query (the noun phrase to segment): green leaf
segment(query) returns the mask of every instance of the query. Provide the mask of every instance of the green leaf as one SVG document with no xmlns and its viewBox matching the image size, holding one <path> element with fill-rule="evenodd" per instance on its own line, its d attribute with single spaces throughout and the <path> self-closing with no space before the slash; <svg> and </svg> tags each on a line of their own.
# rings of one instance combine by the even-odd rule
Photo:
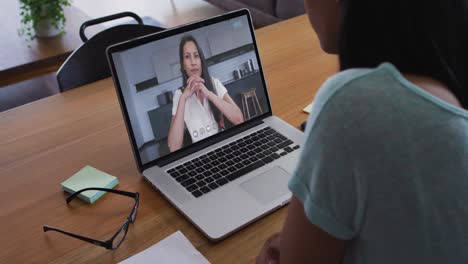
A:
<svg viewBox="0 0 468 264">
<path fill-rule="evenodd" d="M 46 19 L 50 19 L 52 25 L 63 32 L 64 32 L 64 27 L 66 20 L 63 8 L 66 6 L 70 6 L 73 0 L 19 0 L 20 4 L 20 11 L 22 27 L 20 30 L 23 32 L 29 32 L 25 34 L 27 34 L 32 41 L 36 36 L 32 34 L 32 29 L 36 27 L 40 21 Z"/>
</svg>

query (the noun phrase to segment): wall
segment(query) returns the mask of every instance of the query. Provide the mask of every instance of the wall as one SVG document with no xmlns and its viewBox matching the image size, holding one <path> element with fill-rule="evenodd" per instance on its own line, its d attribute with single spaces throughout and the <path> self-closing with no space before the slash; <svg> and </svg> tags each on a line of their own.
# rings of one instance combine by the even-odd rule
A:
<svg viewBox="0 0 468 264">
<path fill-rule="evenodd" d="M 116 66 L 116 70 L 122 90 L 126 106 L 133 130 L 138 147 L 140 147 L 142 142 L 144 141 L 143 134 L 142 130 L 137 113 L 135 104 L 136 102 L 134 98 L 134 94 L 129 84 L 127 74 L 123 66 L 124 64 L 122 60 L 124 59 L 121 53 L 113 55 L 114 62 Z"/>
</svg>

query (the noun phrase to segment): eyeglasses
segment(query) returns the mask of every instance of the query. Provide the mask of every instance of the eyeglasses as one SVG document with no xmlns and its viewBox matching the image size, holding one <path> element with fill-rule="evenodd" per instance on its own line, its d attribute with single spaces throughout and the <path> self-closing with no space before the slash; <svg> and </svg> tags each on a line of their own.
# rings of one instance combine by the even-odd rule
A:
<svg viewBox="0 0 468 264">
<path fill-rule="evenodd" d="M 135 222 L 139 205 L 139 192 L 134 193 L 118 190 L 103 188 L 85 188 L 74 193 L 67 197 L 66 202 L 69 203 L 79 194 L 83 192 L 92 190 L 103 191 L 123 195 L 129 197 L 135 198 L 135 204 L 130 214 L 127 218 L 125 222 L 115 233 L 110 239 L 106 241 L 102 241 L 87 237 L 82 236 L 65 231 L 61 230 L 57 228 L 45 225 L 43 227 L 44 232 L 50 231 L 54 231 L 91 243 L 100 246 L 104 247 L 107 249 L 114 250 L 118 248 L 125 238 L 128 230 L 129 224 Z"/>
</svg>

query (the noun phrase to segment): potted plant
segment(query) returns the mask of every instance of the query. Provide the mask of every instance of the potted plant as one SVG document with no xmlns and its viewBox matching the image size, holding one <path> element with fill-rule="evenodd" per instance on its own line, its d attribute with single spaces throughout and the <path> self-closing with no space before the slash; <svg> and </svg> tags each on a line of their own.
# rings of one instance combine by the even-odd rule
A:
<svg viewBox="0 0 468 264">
<path fill-rule="evenodd" d="M 20 0 L 20 8 L 21 22 L 24 26 L 20 30 L 20 34 L 25 34 L 31 41 L 37 37 L 50 37 L 59 35 L 64 33 L 64 28 L 66 20 L 63 8 L 66 6 L 70 6 L 72 0 Z"/>
</svg>

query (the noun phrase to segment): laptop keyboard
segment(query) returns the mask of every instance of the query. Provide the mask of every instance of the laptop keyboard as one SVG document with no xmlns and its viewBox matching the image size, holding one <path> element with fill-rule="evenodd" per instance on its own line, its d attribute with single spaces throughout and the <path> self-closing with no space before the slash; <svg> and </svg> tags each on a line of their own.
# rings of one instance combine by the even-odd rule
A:
<svg viewBox="0 0 468 264">
<path fill-rule="evenodd" d="M 270 127 L 267 127 L 250 134 L 201 156 L 193 159 L 166 171 L 170 175 L 180 184 L 195 197 L 199 197 L 215 189 L 248 173 L 296 150 L 300 148 L 298 145 Z"/>
</svg>

